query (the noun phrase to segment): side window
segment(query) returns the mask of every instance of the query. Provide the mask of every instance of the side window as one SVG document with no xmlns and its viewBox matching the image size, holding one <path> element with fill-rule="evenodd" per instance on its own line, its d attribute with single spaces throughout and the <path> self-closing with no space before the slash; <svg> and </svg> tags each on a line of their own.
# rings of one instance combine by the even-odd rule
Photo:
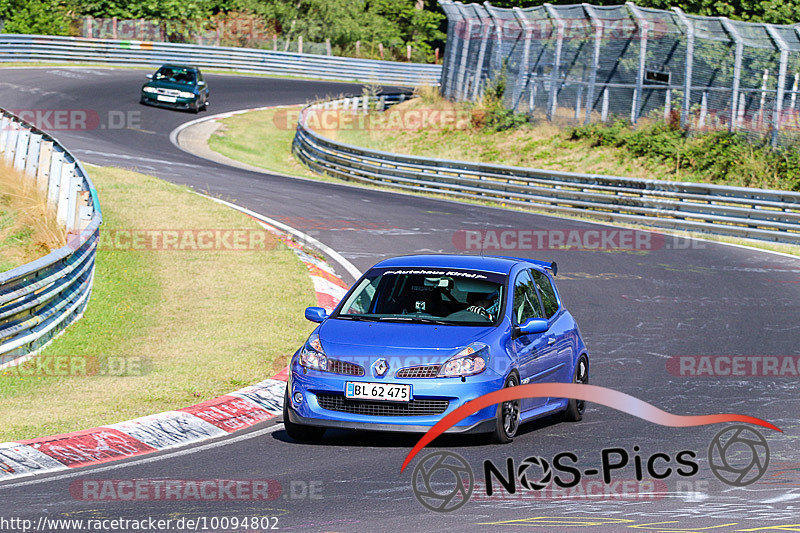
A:
<svg viewBox="0 0 800 533">
<path fill-rule="evenodd" d="M 198 70 L 196 71 L 197 75 L 197 79 L 198 83 L 204 81 L 202 74 L 200 70 Z"/>
<path fill-rule="evenodd" d="M 515 324 L 521 324 L 531 318 L 541 318 L 542 314 L 539 302 L 533 282 L 530 275 L 527 271 L 523 271 L 518 275 L 514 285 L 513 304 L 513 320 Z"/>
<path fill-rule="evenodd" d="M 541 297 L 546 317 L 548 319 L 555 315 L 559 306 L 555 291 L 548 277 L 543 273 L 534 270 L 532 272 L 535 283 Z"/>
</svg>

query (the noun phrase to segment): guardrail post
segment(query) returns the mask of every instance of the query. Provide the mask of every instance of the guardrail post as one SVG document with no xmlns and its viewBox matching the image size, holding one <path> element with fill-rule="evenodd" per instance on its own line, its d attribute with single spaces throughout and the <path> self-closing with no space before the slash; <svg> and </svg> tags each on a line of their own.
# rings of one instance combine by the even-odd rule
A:
<svg viewBox="0 0 800 533">
<path fill-rule="evenodd" d="M 66 212 L 65 221 L 67 232 L 71 232 L 75 229 L 78 207 L 80 184 L 81 179 L 78 174 L 75 164 L 73 162 L 72 167 L 69 173 L 69 178 L 68 191 L 66 203 Z"/>
<path fill-rule="evenodd" d="M 635 125 L 639 119 L 642 97 L 644 73 L 650 24 L 636 5 L 631 2 L 626 2 L 627 7 L 634 17 L 639 34 L 640 40 L 639 59 L 637 77 L 631 111 L 631 123 Z"/>
<path fill-rule="evenodd" d="M 9 123 L 9 130 L 7 134 L 5 149 L 5 161 L 10 164 L 13 162 L 15 154 L 15 149 L 21 126 L 17 121 L 13 121 Z"/>
<path fill-rule="evenodd" d="M 550 93 L 548 99 L 547 119 L 552 120 L 555 115 L 557 107 L 557 95 L 559 87 L 559 74 L 561 59 L 563 43 L 565 24 L 563 20 L 558 14 L 551 4 L 545 2 L 544 6 L 549 17 L 556 22 L 557 30 L 557 34 L 556 49 L 554 55 L 554 62 L 551 73 Z"/>
<path fill-rule="evenodd" d="M 32 133 L 30 138 L 24 171 L 27 176 L 35 180 L 36 177 L 40 151 L 43 137 L 42 134 Z"/>
<path fill-rule="evenodd" d="M 674 11 L 683 25 L 686 33 L 686 50 L 684 70 L 684 87 L 683 102 L 680 122 L 682 128 L 685 128 L 687 123 L 690 109 L 691 92 L 692 86 L 693 64 L 695 37 L 695 30 L 693 22 L 686 16 L 682 9 L 673 6 Z"/>
<path fill-rule="evenodd" d="M 592 62 L 591 66 L 584 124 L 589 124 L 591 117 L 591 112 L 594 107 L 597 74 L 599 69 L 601 47 L 604 30 L 604 26 L 602 21 L 597 15 L 592 5 L 584 3 L 582 5 L 589 18 L 591 24 L 594 30 L 594 40 Z"/>
<path fill-rule="evenodd" d="M 56 213 L 56 219 L 59 224 L 66 225 L 68 217 L 69 207 L 71 203 L 72 184 L 74 180 L 75 168 L 75 163 L 64 160 L 62 164 L 58 194 Z"/>
<path fill-rule="evenodd" d="M 729 131 L 732 132 L 736 129 L 738 120 L 733 119 L 737 116 L 737 95 L 739 91 L 742 64 L 742 60 L 744 43 L 738 31 L 732 23 L 725 17 L 720 17 L 720 21 L 728 35 L 735 42 L 735 50 L 734 67 L 731 94 L 730 110 Z"/>
<path fill-rule="evenodd" d="M 50 160 L 50 169 L 48 179 L 48 188 L 47 199 L 48 207 L 52 209 L 56 207 L 59 199 L 59 189 L 61 181 L 61 174 L 64 161 L 64 152 L 58 149 L 56 149 L 54 145 Z"/>
<path fill-rule="evenodd" d="M 0 153 L 4 153 L 8 134 L 11 125 L 11 121 L 10 117 L 3 115 L 0 119 Z"/>
<path fill-rule="evenodd" d="M 608 87 L 604 87 L 603 92 L 601 110 L 601 122 L 606 122 L 608 118 L 609 106 L 609 92 Z"/>
<path fill-rule="evenodd" d="M 519 69 L 512 99 L 512 109 L 516 111 L 525 88 L 530 82 L 529 64 L 530 58 L 530 48 L 533 35 L 533 27 L 528 20 L 524 12 L 519 7 L 514 7 L 513 12 L 525 34 L 522 64 Z M 528 111 L 532 114 L 532 109 Z"/>
<path fill-rule="evenodd" d="M 53 150 L 53 142 L 48 140 L 49 141 L 43 141 L 40 148 L 36 173 L 37 188 L 42 194 L 46 194 L 48 191 L 48 187 L 51 162 L 51 157 Z"/>
<path fill-rule="evenodd" d="M 783 110 L 783 101 L 785 97 L 785 90 L 789 48 L 788 44 L 772 24 L 765 24 L 765 27 L 777 47 L 780 51 L 779 70 L 777 84 L 777 88 L 772 125 L 771 142 L 773 147 L 777 145 L 781 124 L 781 117 Z"/>
<path fill-rule="evenodd" d="M 28 151 L 28 147 L 31 131 L 29 128 L 22 127 L 19 132 L 15 149 L 14 164 L 13 163 L 14 168 L 20 172 L 24 170 Z"/>
</svg>

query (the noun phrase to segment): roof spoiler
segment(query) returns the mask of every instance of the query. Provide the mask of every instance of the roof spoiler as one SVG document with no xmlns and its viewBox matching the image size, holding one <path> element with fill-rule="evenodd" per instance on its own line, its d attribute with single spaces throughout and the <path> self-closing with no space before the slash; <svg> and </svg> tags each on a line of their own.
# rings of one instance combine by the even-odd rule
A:
<svg viewBox="0 0 800 533">
<path fill-rule="evenodd" d="M 542 268 L 548 269 L 552 272 L 553 276 L 556 276 L 558 270 L 556 261 L 550 262 L 542 261 L 538 260 L 528 259 L 526 260 L 530 262 L 538 265 L 544 267 Z"/>
</svg>

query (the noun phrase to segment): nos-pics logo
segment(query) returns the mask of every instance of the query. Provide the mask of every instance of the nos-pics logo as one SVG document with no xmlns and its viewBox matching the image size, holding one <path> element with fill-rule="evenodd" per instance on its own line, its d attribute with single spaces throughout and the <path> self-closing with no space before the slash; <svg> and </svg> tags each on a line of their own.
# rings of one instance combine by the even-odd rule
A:
<svg viewBox="0 0 800 533">
<path fill-rule="evenodd" d="M 462 456 L 453 452 L 443 450 L 429 453 L 418 462 L 412 473 L 412 488 L 416 498 L 427 509 L 438 512 L 451 512 L 465 505 L 473 494 L 475 477 L 472 468 Z M 767 441 L 761 433 L 747 425 L 734 425 L 721 430 L 712 438 L 708 451 L 708 460 L 711 471 L 723 483 L 739 487 L 750 485 L 760 479 L 768 468 L 770 457 Z M 558 483 L 558 461 L 548 461 L 540 457 L 528 457 L 514 471 L 519 486 L 530 491 L 541 491 L 554 482 Z M 604 458 L 603 479 L 609 484 L 611 470 L 623 468 L 627 462 L 627 453 L 624 463 L 607 464 Z M 491 461 L 485 461 L 484 475 L 484 487 L 490 487 L 489 471 L 500 472 Z M 684 465 L 693 467 L 680 475 L 695 475 L 699 469 L 694 461 L 687 461 Z M 562 470 L 573 476 L 580 471 L 571 466 Z M 602 474 L 597 469 L 583 471 L 587 474 Z M 680 452 L 694 458 L 695 452 Z M 666 470 L 654 477 L 665 478 Z M 652 456 L 669 457 L 659 453 Z M 509 465 L 513 464 L 513 459 L 508 458 Z M 578 479 L 573 477 L 572 483 L 577 483 Z"/>
</svg>

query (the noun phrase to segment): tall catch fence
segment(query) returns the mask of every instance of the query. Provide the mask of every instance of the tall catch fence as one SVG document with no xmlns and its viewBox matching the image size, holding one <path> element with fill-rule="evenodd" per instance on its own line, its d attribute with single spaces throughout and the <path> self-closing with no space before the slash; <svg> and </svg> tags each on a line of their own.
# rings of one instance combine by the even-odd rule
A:
<svg viewBox="0 0 800 533">
<path fill-rule="evenodd" d="M 800 79 L 800 25 L 776 25 L 739 22 L 722 17 L 689 16 L 680 9 L 662 10 L 644 8 L 631 3 L 611 7 L 583 4 L 504 9 L 485 4 L 464 4 L 447 0 L 438 0 L 449 20 L 441 88 L 445 96 L 457 100 L 478 100 L 489 85 L 504 83 L 504 106 L 536 116 L 580 122 L 605 121 L 620 115 L 635 124 L 644 117 L 680 119 L 681 125 L 693 131 L 722 130 L 742 132 L 754 138 L 768 137 L 773 144 L 784 143 L 796 137 L 800 130 L 798 83 Z"/>
</svg>

